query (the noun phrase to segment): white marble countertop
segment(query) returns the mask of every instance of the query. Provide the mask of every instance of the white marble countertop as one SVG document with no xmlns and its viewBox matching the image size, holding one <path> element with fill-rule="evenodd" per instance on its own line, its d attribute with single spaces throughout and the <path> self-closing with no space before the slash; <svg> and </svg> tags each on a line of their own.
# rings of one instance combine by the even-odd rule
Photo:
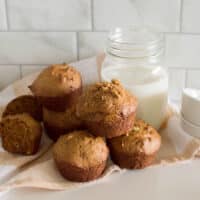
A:
<svg viewBox="0 0 200 200">
<path fill-rule="evenodd" d="M 68 192 L 63 191 L 59 192 L 55 192 L 45 190 L 27 189 L 18 189 L 8 193 L 1 197 L 1 200 L 34 200 L 38 198 L 45 200 L 62 199 L 78 200 L 79 199 L 83 200 L 106 199 L 113 199 L 117 200 L 127 198 L 125 199 L 156 200 L 178 200 L 176 199 L 186 200 L 190 199 L 195 200 L 200 200 L 200 192 L 199 188 L 200 182 L 200 160 L 196 160 L 183 164 L 178 164 L 171 166 L 150 168 L 142 170 L 137 170 L 131 171 L 121 174 L 115 174 L 111 175 L 108 180 L 103 183 L 98 184 L 80 189 Z"/>
</svg>

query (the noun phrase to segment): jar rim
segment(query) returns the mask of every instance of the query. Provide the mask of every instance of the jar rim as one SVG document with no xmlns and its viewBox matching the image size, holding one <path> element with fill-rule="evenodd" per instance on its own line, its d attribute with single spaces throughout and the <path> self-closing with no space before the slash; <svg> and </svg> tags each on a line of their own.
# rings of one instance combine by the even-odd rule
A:
<svg viewBox="0 0 200 200">
<path fill-rule="evenodd" d="M 132 45 L 137 44 L 150 44 L 148 45 L 164 40 L 164 34 L 161 32 L 160 32 L 154 28 L 150 27 L 138 26 L 133 26 L 129 27 L 116 27 L 110 30 L 108 37 L 108 40 L 111 42 L 115 42 L 123 44 L 128 44 Z M 128 33 L 129 34 L 130 34 L 132 38 L 128 41 L 126 40 L 131 38 L 128 38 L 127 37 L 125 41 L 119 40 L 119 38 L 122 38 L 123 33 L 126 37 Z M 146 38 L 146 41 L 144 40 L 139 40 L 138 37 L 143 38 L 143 39 Z M 147 37 L 148 38 L 150 39 L 147 40 Z"/>
<path fill-rule="evenodd" d="M 154 56 L 163 52 L 164 46 L 164 34 L 150 27 L 133 26 L 131 27 L 117 27 L 111 30 L 108 36 L 107 52 L 112 55 L 122 57 L 130 57 L 128 58 L 145 57 Z"/>
</svg>

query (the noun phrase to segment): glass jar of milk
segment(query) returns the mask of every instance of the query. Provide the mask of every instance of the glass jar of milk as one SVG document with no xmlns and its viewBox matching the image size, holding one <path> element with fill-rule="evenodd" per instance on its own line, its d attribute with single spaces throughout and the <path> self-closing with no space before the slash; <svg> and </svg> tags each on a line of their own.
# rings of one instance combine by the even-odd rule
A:
<svg viewBox="0 0 200 200">
<path fill-rule="evenodd" d="M 111 31 L 108 38 L 106 52 L 106 56 L 101 69 L 101 76 L 102 80 L 107 81 L 114 79 L 119 79 L 127 89 L 138 98 L 139 103 L 137 113 L 137 118 L 142 119 L 151 124 L 154 128 L 159 129 L 164 121 L 166 116 L 168 97 L 168 74 L 163 65 L 164 37 L 162 33 L 156 32 L 149 28 L 134 27 L 130 28 L 117 28 Z"/>
</svg>

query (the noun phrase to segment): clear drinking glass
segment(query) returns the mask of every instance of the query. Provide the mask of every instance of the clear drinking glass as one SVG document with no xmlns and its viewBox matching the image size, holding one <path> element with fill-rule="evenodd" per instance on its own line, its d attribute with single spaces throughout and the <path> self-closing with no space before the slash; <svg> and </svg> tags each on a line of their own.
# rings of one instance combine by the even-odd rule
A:
<svg viewBox="0 0 200 200">
<path fill-rule="evenodd" d="M 149 28 L 139 27 L 133 27 L 131 28 L 116 28 L 111 31 L 108 37 L 106 52 L 106 56 L 101 69 L 101 79 L 108 82 L 114 78 L 120 80 L 124 86 L 126 88 L 138 98 L 139 104 L 137 111 L 137 117 L 146 121 L 159 130 L 160 125 L 165 121 L 168 98 L 168 74 L 163 64 L 164 42 L 164 35 Z"/>
</svg>

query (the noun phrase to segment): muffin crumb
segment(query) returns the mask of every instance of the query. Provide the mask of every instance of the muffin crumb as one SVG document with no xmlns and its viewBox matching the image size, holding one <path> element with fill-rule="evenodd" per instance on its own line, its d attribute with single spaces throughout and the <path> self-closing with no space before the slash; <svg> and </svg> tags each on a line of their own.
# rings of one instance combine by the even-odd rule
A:
<svg viewBox="0 0 200 200">
<path fill-rule="evenodd" d="M 29 86 L 30 89 L 32 93 L 36 96 L 38 100 L 42 105 L 50 110 L 59 112 L 63 112 L 68 108 L 78 101 L 78 99 L 82 92 L 82 80 L 80 72 L 78 71 L 74 68 L 66 64 L 54 64 L 44 69 L 33 82 L 31 86 Z"/>
<path fill-rule="evenodd" d="M 103 138 L 99 137 L 95 137 L 87 131 L 75 131 L 65 135 L 61 136 L 58 140 L 54 146 L 53 150 L 53 154 L 55 162 L 61 174 L 66 178 L 72 181 L 78 181 L 82 182 L 92 180 L 98 178 L 102 173 L 105 168 L 107 159 L 108 157 L 109 151 Z"/>
<path fill-rule="evenodd" d="M 86 125 L 93 134 L 101 136 L 104 136 L 108 138 L 114 137 L 125 134 L 130 131 L 134 122 L 135 114 L 137 106 L 137 99 L 124 88 L 118 80 L 113 80 L 110 82 L 99 82 L 89 86 L 81 96 L 77 104 L 76 111 L 77 115 Z"/>
<path fill-rule="evenodd" d="M 141 120 L 136 120 L 135 124 L 132 130 L 128 134 L 113 138 L 108 140 L 108 142 L 111 154 L 111 157 L 116 164 L 123 168 L 128 168 L 132 169 L 139 168 L 143 168 L 151 164 L 153 161 L 155 157 L 156 153 L 159 149 L 161 144 L 161 138 L 160 136 L 154 128 L 145 122 Z"/>
<path fill-rule="evenodd" d="M 0 124 L 0 130 L 2 141 L 2 145 L 5 150 L 12 153 L 17 153 L 25 155 L 32 155 L 36 153 L 38 151 L 42 134 L 42 128 L 39 122 L 38 122 L 32 118 L 29 114 L 23 113 L 24 114 L 19 114 L 7 116 L 8 117 L 3 118 Z"/>
</svg>

